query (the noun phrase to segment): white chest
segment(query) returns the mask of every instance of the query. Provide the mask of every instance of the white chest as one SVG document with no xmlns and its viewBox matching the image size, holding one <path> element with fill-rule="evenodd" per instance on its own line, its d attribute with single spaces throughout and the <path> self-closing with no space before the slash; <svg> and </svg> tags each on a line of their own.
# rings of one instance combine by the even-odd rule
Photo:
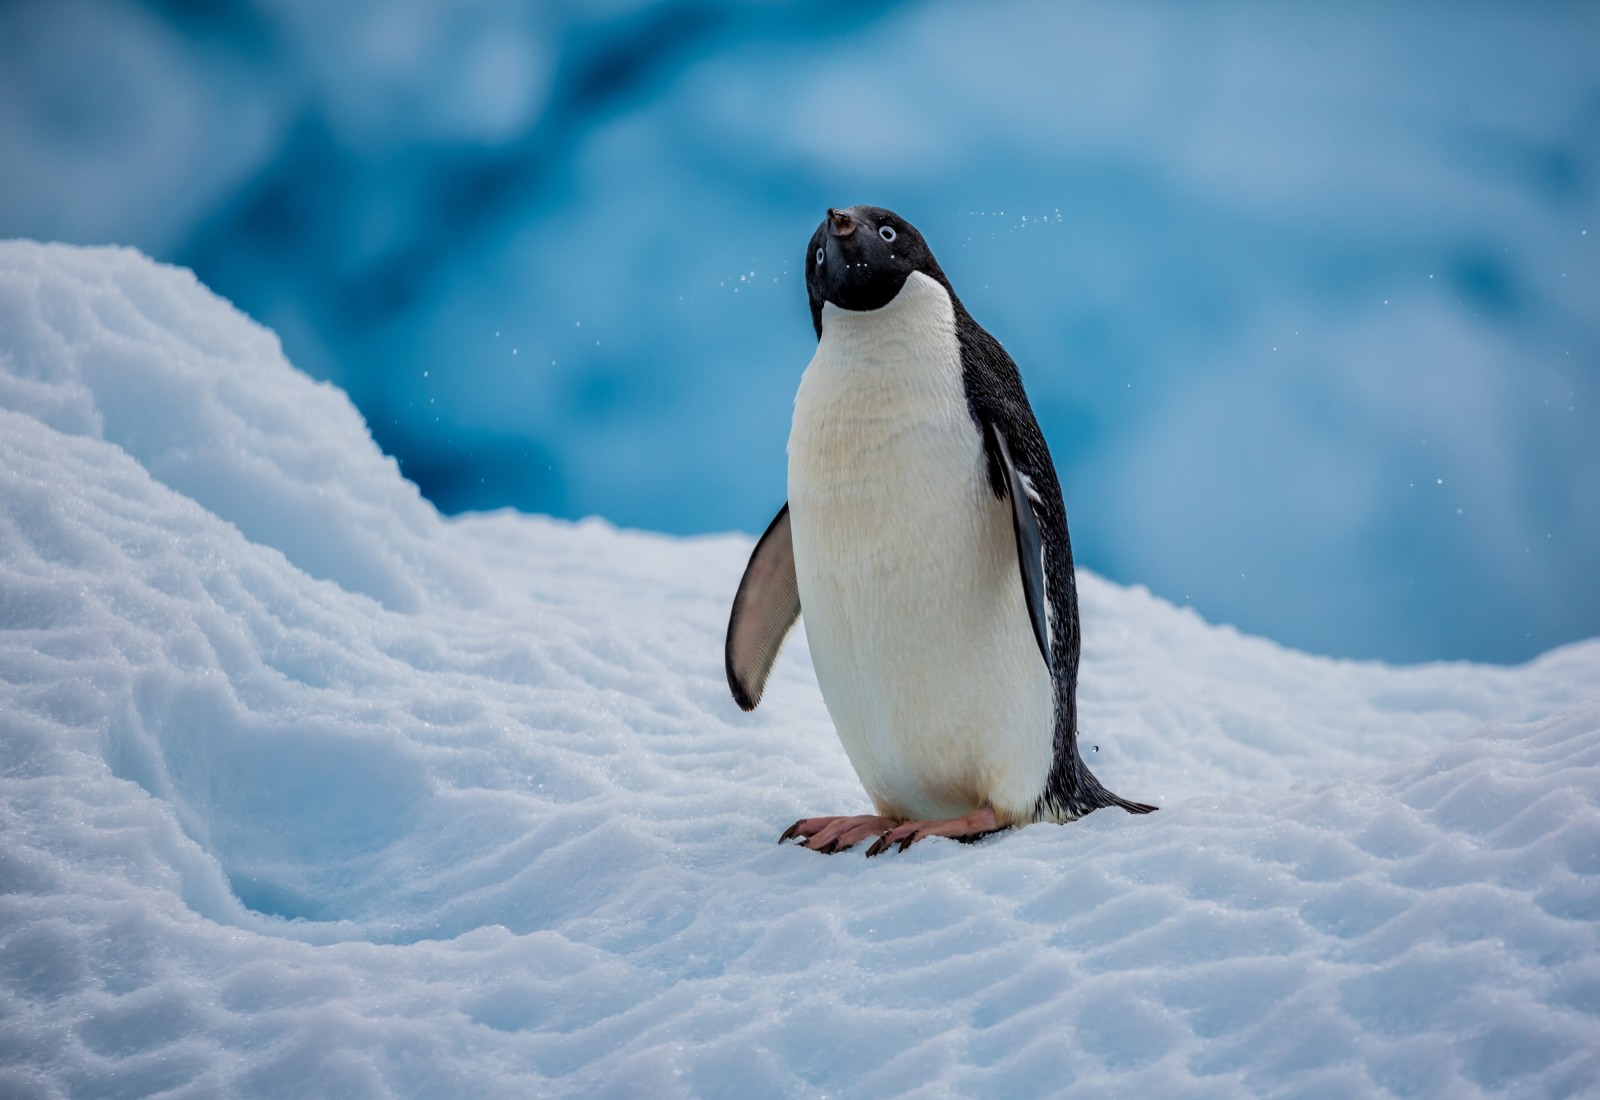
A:
<svg viewBox="0 0 1600 1100">
<path fill-rule="evenodd" d="M 919 818 L 957 816 L 988 802 L 1004 817 L 1027 819 L 1049 768 L 1054 732 L 1053 687 L 1033 639 L 1019 575 L 1008 505 L 989 491 L 981 437 L 967 409 L 950 298 L 935 281 L 916 273 L 892 303 L 877 311 L 854 313 L 824 306 L 824 335 L 799 387 L 789 445 L 789 502 L 800 599 L 819 683 L 845 750 L 880 813 Z"/>
</svg>

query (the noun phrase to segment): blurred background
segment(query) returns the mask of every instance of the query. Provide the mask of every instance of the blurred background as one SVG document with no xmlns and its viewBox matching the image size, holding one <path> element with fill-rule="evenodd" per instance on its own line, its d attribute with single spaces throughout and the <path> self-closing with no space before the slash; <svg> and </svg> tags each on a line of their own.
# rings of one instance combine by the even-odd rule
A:
<svg viewBox="0 0 1600 1100">
<path fill-rule="evenodd" d="M 785 443 L 794 388 L 814 346 L 799 263 L 827 205 L 889 205 L 921 227 L 965 302 L 1017 359 L 1060 469 L 1080 563 L 1246 630 L 1319 653 L 1359 658 L 1519 660 L 1600 631 L 1600 11 L 1596 3 L 934 2 L 858 3 L 428 0 L 5 0 L 0 5 L 0 236 L 130 245 L 182 266 L 277 332 L 296 366 L 346 389 L 404 472 L 445 512 L 506 507 L 684 534 L 762 529 L 784 499 Z"/>
</svg>

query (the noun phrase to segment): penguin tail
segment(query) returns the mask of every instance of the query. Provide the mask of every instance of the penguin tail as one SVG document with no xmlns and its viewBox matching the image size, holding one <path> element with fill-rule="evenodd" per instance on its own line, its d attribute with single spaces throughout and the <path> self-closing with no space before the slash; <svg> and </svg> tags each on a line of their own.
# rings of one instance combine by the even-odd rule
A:
<svg viewBox="0 0 1600 1100">
<path fill-rule="evenodd" d="M 1087 796 L 1086 800 L 1092 808 L 1118 807 L 1131 814 L 1142 815 L 1156 811 L 1158 806 L 1128 800 L 1114 793 L 1101 784 L 1088 770 L 1083 768 Z"/>
<path fill-rule="evenodd" d="M 1154 812 L 1160 808 L 1154 805 L 1130 801 L 1119 796 L 1107 792 L 1110 800 L 1109 804 L 1121 808 L 1130 813 L 1141 815 Z"/>
<path fill-rule="evenodd" d="M 1049 789 L 1040 797 L 1036 811 L 1038 820 L 1071 821 L 1103 808 L 1118 807 L 1131 814 L 1142 815 L 1154 812 L 1159 808 L 1154 805 L 1131 801 L 1113 793 L 1101 784 L 1084 768 L 1079 783 L 1065 790 L 1059 788 Z"/>
</svg>

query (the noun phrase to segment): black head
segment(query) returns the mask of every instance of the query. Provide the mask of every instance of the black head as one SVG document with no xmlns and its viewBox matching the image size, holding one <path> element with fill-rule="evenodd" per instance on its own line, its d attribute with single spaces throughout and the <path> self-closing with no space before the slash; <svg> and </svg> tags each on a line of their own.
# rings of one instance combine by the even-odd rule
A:
<svg viewBox="0 0 1600 1100">
<path fill-rule="evenodd" d="M 820 339 L 822 306 L 826 301 L 847 310 L 864 311 L 881 308 L 893 300 L 913 272 L 923 272 L 950 290 L 948 282 L 918 230 L 889 210 L 871 206 L 857 206 L 846 209 L 830 209 L 810 241 L 806 258 L 806 281 L 814 325 Z"/>
</svg>

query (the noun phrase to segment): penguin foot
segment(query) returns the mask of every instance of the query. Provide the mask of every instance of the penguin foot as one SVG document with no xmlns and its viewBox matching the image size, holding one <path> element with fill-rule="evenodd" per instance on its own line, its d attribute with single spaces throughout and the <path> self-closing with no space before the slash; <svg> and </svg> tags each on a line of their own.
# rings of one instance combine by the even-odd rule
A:
<svg viewBox="0 0 1600 1100">
<path fill-rule="evenodd" d="M 795 837 L 800 837 L 807 848 L 828 854 L 848 849 L 870 836 L 883 834 L 895 825 L 894 820 L 873 815 L 805 818 L 797 821 L 780 836 L 779 843 L 783 843 Z"/>
<path fill-rule="evenodd" d="M 965 842 L 970 842 L 1002 829 L 992 807 L 986 805 L 960 818 L 937 821 L 916 821 L 903 823 L 883 833 L 865 854 L 869 858 L 880 854 L 898 843 L 898 850 L 903 852 L 918 840 L 931 836 L 943 836 Z"/>
</svg>

